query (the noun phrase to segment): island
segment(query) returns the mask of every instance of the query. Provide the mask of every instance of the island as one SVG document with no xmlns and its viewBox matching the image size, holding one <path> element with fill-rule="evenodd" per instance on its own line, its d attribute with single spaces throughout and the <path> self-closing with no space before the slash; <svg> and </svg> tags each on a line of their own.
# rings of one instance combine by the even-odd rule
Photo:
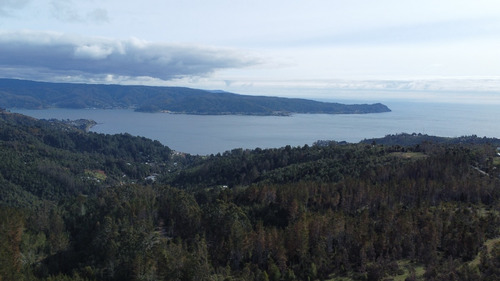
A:
<svg viewBox="0 0 500 281">
<path fill-rule="evenodd" d="M 244 95 L 221 91 L 212 91 L 182 87 L 138 86 L 97 84 L 55 83 L 13 79 L 0 79 L 0 103 L 6 108 L 40 109 L 49 108 L 68 108 L 81 109 L 85 108 L 116 109 L 130 108 L 142 112 L 161 112 L 206 115 L 271 115 L 284 116 L 296 113 L 327 114 L 358 114 L 391 112 L 386 105 L 380 103 L 370 104 L 346 104 L 316 101 L 307 99 Z"/>
</svg>

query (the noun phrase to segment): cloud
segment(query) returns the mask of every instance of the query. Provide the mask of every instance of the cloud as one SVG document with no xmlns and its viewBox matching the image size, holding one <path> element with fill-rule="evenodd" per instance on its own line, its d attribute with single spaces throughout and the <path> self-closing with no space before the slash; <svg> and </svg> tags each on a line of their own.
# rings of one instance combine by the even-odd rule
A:
<svg viewBox="0 0 500 281">
<path fill-rule="evenodd" d="M 257 64 L 257 60 L 228 49 L 146 42 L 137 39 L 119 40 L 105 38 L 75 37 L 58 33 L 26 31 L 22 32 L 0 32 L 0 76 L 30 79 L 48 79 L 55 77 L 74 77 L 79 79 L 98 80 L 104 80 L 108 77 L 127 77 L 131 79 L 141 77 L 149 77 L 164 80 L 169 80 L 192 76 L 206 76 L 220 69 L 241 68 Z"/>
<path fill-rule="evenodd" d="M 74 54 L 76 58 L 85 59 L 89 59 L 98 60 L 105 59 L 114 52 L 113 48 L 97 45 L 83 45 L 85 46 L 80 46 L 76 47 Z"/>
<path fill-rule="evenodd" d="M 106 23 L 110 21 L 107 10 L 103 9 L 95 9 L 89 12 L 88 11 L 86 18 L 91 21 L 93 22 L 100 23 Z"/>
<path fill-rule="evenodd" d="M 70 0 L 53 0 L 51 3 L 52 11 L 52 15 L 59 20 L 69 22 L 79 22 L 83 21 L 83 19 L 80 15 L 77 10 L 73 5 L 72 1 Z"/>
<path fill-rule="evenodd" d="M 0 0 L 0 16 L 9 16 L 11 15 L 11 11 L 16 9 L 20 9 L 26 5 L 30 0 Z"/>
<path fill-rule="evenodd" d="M 89 22 L 94 23 L 106 23 L 110 21 L 108 16 L 108 12 L 106 9 L 98 8 L 93 9 L 87 12 L 83 11 L 87 9 L 85 7 L 81 7 L 75 3 L 71 0 L 51 0 L 51 8 L 52 16 L 62 22 L 85 23 Z"/>
</svg>

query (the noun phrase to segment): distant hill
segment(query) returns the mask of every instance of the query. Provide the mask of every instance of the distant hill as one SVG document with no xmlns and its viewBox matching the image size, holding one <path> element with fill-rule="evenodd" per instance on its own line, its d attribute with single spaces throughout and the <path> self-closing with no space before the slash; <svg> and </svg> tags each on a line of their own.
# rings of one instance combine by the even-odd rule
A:
<svg viewBox="0 0 500 281">
<path fill-rule="evenodd" d="M 496 138 L 483 137 L 479 137 L 475 135 L 456 137 L 444 137 L 428 135 L 427 134 L 415 133 L 410 134 L 406 133 L 399 134 L 387 135 L 382 138 L 375 138 L 362 140 L 360 143 L 370 144 L 374 143 L 382 145 L 389 145 L 412 146 L 427 143 L 439 144 L 456 145 L 464 144 L 474 145 L 487 144 L 491 145 L 500 146 L 500 139 Z"/>
<path fill-rule="evenodd" d="M 242 95 L 221 91 L 210 91 L 181 87 L 127 86 L 119 85 L 57 83 L 38 82 L 25 80 L 5 79 L 0 79 L 0 106 L 7 108 L 15 108 L 38 109 L 55 107 L 60 108 L 100 108 L 104 109 L 121 108 L 133 108 L 137 111 L 148 112 L 166 112 L 207 115 L 242 114 L 247 115 L 285 115 L 293 113 L 353 114 L 390 112 L 389 108 L 381 103 L 371 104 L 354 104 L 350 105 L 335 103 L 320 102 L 305 99 Z"/>
</svg>

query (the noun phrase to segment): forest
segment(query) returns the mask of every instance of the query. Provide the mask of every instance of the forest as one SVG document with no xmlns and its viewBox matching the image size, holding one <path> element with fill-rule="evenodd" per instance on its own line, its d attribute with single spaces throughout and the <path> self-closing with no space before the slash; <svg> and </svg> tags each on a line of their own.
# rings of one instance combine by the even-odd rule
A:
<svg viewBox="0 0 500 281">
<path fill-rule="evenodd" d="M 7 108 L 23 108 L 28 109 L 51 108 L 99 108 L 103 109 L 118 108 L 128 108 L 143 112 L 158 112 L 183 113 L 203 115 L 229 115 L 233 114 L 250 115 L 288 115 L 294 113 L 354 114 L 390 112 L 390 108 L 380 103 L 370 104 L 345 104 L 330 102 L 322 102 L 304 99 L 263 96 L 242 95 L 223 91 L 211 91 L 181 87 L 139 86 L 62 83 L 52 83 L 0 78 L 0 104 Z"/>
<path fill-rule="evenodd" d="M 500 140 L 471 136 L 449 139 L 416 134 L 402 134 L 355 143 L 319 141 L 312 145 L 253 150 L 235 149 L 217 155 L 195 156 L 174 151 L 158 142 L 126 134 L 110 135 L 87 132 L 73 123 L 54 120 L 39 120 L 1 110 L 0 115 L 0 280 L 222 280 L 339 280 L 500 280 Z"/>
</svg>

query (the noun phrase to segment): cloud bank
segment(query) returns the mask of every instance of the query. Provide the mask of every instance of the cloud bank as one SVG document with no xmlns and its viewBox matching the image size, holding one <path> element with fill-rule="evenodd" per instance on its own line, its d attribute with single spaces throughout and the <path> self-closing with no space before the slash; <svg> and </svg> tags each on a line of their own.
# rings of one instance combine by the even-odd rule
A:
<svg viewBox="0 0 500 281">
<path fill-rule="evenodd" d="M 229 49 L 145 42 L 137 39 L 119 40 L 104 38 L 92 38 L 74 37 L 58 33 L 23 31 L 25 32 L 0 32 L 0 76 L 11 78 L 36 79 L 42 80 L 47 79 L 54 80 L 54 77 L 62 77 L 95 80 L 102 80 L 113 76 L 133 78 L 147 77 L 164 80 L 170 80 L 185 77 L 199 77 L 208 75 L 219 69 L 238 68 L 247 67 L 259 63 L 256 59 L 247 57 Z"/>
</svg>

